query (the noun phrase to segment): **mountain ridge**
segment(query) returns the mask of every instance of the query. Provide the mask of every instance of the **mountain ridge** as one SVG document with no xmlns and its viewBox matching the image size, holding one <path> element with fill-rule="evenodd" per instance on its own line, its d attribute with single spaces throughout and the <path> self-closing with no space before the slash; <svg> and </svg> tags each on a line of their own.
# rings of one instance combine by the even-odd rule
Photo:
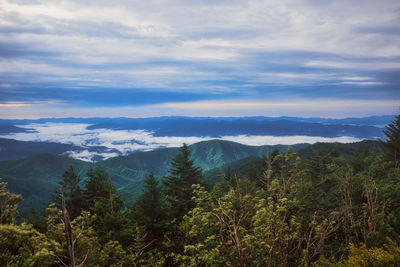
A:
<svg viewBox="0 0 400 267">
<path fill-rule="evenodd" d="M 92 163 L 57 155 L 47 154 L 34 155 L 24 159 L 16 160 L 0 161 L 0 177 L 9 183 L 9 187 L 12 192 L 21 194 L 24 198 L 21 204 L 21 210 L 26 213 L 32 207 L 42 207 L 51 200 L 51 196 L 59 186 L 58 184 L 64 171 L 72 164 L 77 173 L 83 177 L 90 168 L 101 166 L 107 171 L 117 191 L 123 195 L 128 206 L 132 204 L 135 199 L 140 193 L 143 185 L 143 181 L 152 170 L 159 179 L 168 172 L 172 160 L 178 152 L 179 148 L 162 148 L 153 151 L 141 152 L 136 152 L 129 155 L 116 157 L 96 163 Z M 281 152 L 285 152 L 289 146 L 279 145 L 275 146 L 248 146 L 233 142 L 220 140 L 212 140 L 197 143 L 189 146 L 195 165 L 202 167 L 204 173 L 215 170 L 213 172 L 224 171 L 221 167 L 226 166 L 230 163 L 240 161 L 250 157 L 257 158 L 267 155 L 269 149 L 277 149 Z M 299 152 L 313 145 L 299 144 L 290 147 Z M 344 147 L 358 146 L 353 144 L 343 144 Z M 376 141 L 365 141 L 376 145 Z M 360 145 L 361 149 L 364 145 Z"/>
</svg>

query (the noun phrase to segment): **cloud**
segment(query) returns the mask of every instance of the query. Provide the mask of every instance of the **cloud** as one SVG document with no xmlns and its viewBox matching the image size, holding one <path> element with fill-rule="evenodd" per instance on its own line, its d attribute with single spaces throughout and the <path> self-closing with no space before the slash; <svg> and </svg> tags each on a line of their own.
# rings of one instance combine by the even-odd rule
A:
<svg viewBox="0 0 400 267">
<path fill-rule="evenodd" d="M 115 130 L 103 129 L 87 130 L 89 124 L 69 123 L 37 123 L 19 126 L 25 128 L 35 130 L 30 132 L 9 134 L 0 136 L 4 138 L 10 138 L 22 141 L 55 142 L 58 143 L 73 144 L 87 149 L 77 151 L 67 151 L 64 154 L 70 157 L 87 161 L 95 161 L 99 158 L 105 159 L 121 155 L 125 155 L 137 151 L 147 151 L 165 147 L 178 147 L 185 143 L 190 145 L 198 142 L 215 139 L 211 137 L 198 137 L 154 136 L 151 132 L 143 130 Z M 357 138 L 344 136 L 335 138 L 303 136 L 258 136 L 241 135 L 237 136 L 221 136 L 221 140 L 233 141 L 247 145 L 252 145 L 256 146 L 265 145 L 274 145 L 278 144 L 289 145 L 300 143 L 333 142 L 347 143 L 361 141 Z M 108 148 L 108 151 L 101 152 L 90 150 L 90 148 L 101 146 Z"/>
<path fill-rule="evenodd" d="M 319 1 L 221 1 L 116 1 L 10 1 L 4 0 L 0 12 L 0 79 L 11 87 L 0 86 L 0 99 L 1 103 L 56 100 L 78 106 L 102 107 L 123 105 L 141 106 L 169 102 L 232 99 L 279 99 L 289 96 L 308 98 L 335 98 L 339 95 L 345 99 L 363 99 L 400 100 L 398 89 L 400 81 L 394 78 L 400 69 L 400 37 L 398 33 L 400 1 L 364 1 L 361 6 L 358 1 L 337 1 L 326 3 Z M 367 80 L 343 80 L 343 77 L 371 77 Z"/>
<path fill-rule="evenodd" d="M 0 107 L 5 107 L 7 108 L 12 107 L 10 108 L 15 107 L 22 107 L 29 106 L 32 104 L 21 102 L 15 102 L 9 101 L 11 102 L 0 103 Z"/>
<path fill-rule="evenodd" d="M 117 153 L 112 153 L 102 152 L 104 153 L 95 152 L 87 150 L 82 150 L 84 151 L 68 151 L 62 154 L 64 155 L 73 158 L 85 161 L 94 162 L 98 161 L 98 159 L 106 160 L 107 159 L 121 155 Z"/>
<path fill-rule="evenodd" d="M 378 98 L 374 100 L 368 100 L 333 98 L 316 98 L 312 99 L 302 98 L 286 98 L 276 99 L 272 98 L 268 100 L 256 99 L 250 95 L 239 100 L 235 99 L 208 100 L 204 95 L 205 100 L 193 101 L 190 95 L 182 94 L 175 98 L 173 93 L 166 98 L 172 101 L 161 103 L 151 104 L 152 93 L 144 94 L 135 97 L 135 94 L 125 94 L 125 99 L 120 101 L 121 106 L 111 105 L 95 108 L 88 106 L 82 107 L 53 100 L 38 102 L 26 102 L 31 105 L 14 107 L 0 106 L 0 111 L 2 118 L 15 119 L 35 119 L 49 117 L 55 118 L 76 117 L 129 117 L 133 118 L 150 117 L 156 117 L 168 115 L 173 116 L 188 116 L 197 117 L 201 116 L 218 117 L 265 116 L 274 117 L 283 116 L 339 118 L 397 114 L 400 102 L 395 98 L 391 100 L 383 100 Z M 103 101 L 112 101 L 114 97 L 111 93 L 92 97 L 103 97 Z M 130 105 L 129 101 L 139 103 L 139 105 Z M 397 89 L 393 88 L 395 95 Z M 175 102 L 177 98 L 180 102 Z M 330 88 L 322 88 L 328 90 Z"/>
</svg>

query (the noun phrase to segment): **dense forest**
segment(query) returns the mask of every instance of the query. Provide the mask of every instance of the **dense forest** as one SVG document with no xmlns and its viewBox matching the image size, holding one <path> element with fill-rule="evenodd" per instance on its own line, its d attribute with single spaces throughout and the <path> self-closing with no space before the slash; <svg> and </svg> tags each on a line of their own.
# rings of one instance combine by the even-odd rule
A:
<svg viewBox="0 0 400 267">
<path fill-rule="evenodd" d="M 183 145 L 176 157 L 172 161 L 172 167 L 160 182 L 151 174 L 146 178 L 144 189 L 133 205 L 126 209 L 121 196 L 116 191 L 107 172 L 101 167 L 89 169 L 84 180 L 72 166 L 65 171 L 58 191 L 54 193 L 53 202 L 46 208 L 46 215 L 17 220 L 18 204 L 22 197 L 8 191 L 6 182 L 0 182 L 0 266 L 7 266 L 351 266 L 400 266 L 400 115 L 386 127 L 383 143 L 386 148 L 384 154 L 367 150 L 346 158 L 336 149 L 309 151 L 310 155 L 302 156 L 290 150 L 286 153 L 271 151 L 261 160 L 261 164 L 249 164 L 242 173 L 233 168 L 224 171 L 221 182 L 211 185 L 204 180 L 202 170 L 194 164 L 187 146 Z"/>
</svg>

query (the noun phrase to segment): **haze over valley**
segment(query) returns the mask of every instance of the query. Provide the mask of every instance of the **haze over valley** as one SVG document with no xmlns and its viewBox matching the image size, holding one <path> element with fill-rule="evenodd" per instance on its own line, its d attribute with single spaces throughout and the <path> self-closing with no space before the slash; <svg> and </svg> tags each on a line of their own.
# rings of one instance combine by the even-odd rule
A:
<svg viewBox="0 0 400 267">
<path fill-rule="evenodd" d="M 202 141 L 216 139 L 238 142 L 242 144 L 255 146 L 266 145 L 291 145 L 301 143 L 313 144 L 319 142 L 333 143 L 331 142 L 348 143 L 367 139 L 374 140 L 382 137 L 382 126 L 391 121 L 394 116 L 375 117 L 344 119 L 301 118 L 289 117 L 274 118 L 262 117 L 221 118 L 164 117 L 141 119 L 118 118 L 112 119 L 107 118 L 69 119 L 45 119 L 25 121 L 19 121 L 5 120 L 1 122 L 0 135 L 0 159 L 16 159 L 43 152 L 48 152 L 88 161 L 97 161 L 138 151 L 147 151 L 167 147 L 178 147 L 185 143 L 190 145 Z M 6 139 L 14 139 L 19 141 L 30 142 L 32 149 L 23 151 L 23 142 L 18 148 L 13 141 L 8 143 Z M 37 144 L 37 150 L 32 148 L 32 142 L 46 142 L 41 146 Z"/>
</svg>

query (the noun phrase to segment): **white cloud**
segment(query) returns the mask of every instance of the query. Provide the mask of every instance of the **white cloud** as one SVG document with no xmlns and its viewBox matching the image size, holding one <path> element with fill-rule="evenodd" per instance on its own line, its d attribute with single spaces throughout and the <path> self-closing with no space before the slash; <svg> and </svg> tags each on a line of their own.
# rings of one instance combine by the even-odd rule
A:
<svg viewBox="0 0 400 267">
<path fill-rule="evenodd" d="M 25 105 L 11 108 L 0 106 L 0 113 L 4 119 L 35 119 L 49 117 L 57 118 L 74 117 L 130 117 L 134 118 L 168 116 L 191 116 L 196 117 L 200 116 L 221 117 L 264 116 L 274 117 L 279 116 L 310 117 L 341 118 L 350 117 L 362 117 L 376 115 L 382 115 L 395 114 L 398 112 L 399 102 L 395 97 L 393 100 L 360 100 L 316 98 L 312 99 L 296 98 L 275 100 L 274 99 L 266 100 L 261 99 L 225 100 L 211 101 L 170 102 L 152 105 L 127 106 L 111 107 L 95 107 L 97 108 L 71 106 L 66 103 L 54 101 L 24 103 L 29 105 Z"/>
<path fill-rule="evenodd" d="M 190 145 L 198 142 L 215 139 L 212 137 L 197 137 L 155 136 L 150 132 L 142 130 L 119 130 L 101 129 L 89 130 L 86 128 L 90 124 L 66 123 L 45 123 L 41 124 L 31 124 L 19 126 L 25 128 L 33 129 L 37 132 L 14 133 L 0 136 L 4 138 L 11 138 L 23 141 L 34 141 L 51 142 L 71 144 L 88 148 L 78 151 L 69 151 L 64 154 L 77 159 L 88 161 L 93 161 L 96 156 L 106 159 L 120 154 L 124 155 L 136 151 L 147 151 L 165 147 L 178 147 L 185 143 Z M 300 143 L 333 142 L 347 143 L 361 141 L 357 138 L 344 136 L 332 138 L 313 136 L 258 136 L 241 135 L 237 136 L 223 136 L 218 139 L 237 142 L 242 144 L 258 146 L 263 145 L 274 145 L 278 144 L 289 145 Z M 89 151 L 92 146 L 103 146 L 108 148 L 108 151 L 103 152 Z M 114 152 L 116 149 L 120 153 Z"/>
<path fill-rule="evenodd" d="M 87 150 L 82 150 L 84 151 L 68 151 L 62 154 L 64 155 L 73 158 L 85 161 L 93 162 L 97 160 L 94 159 L 96 156 L 101 158 L 104 160 L 121 155 L 117 153 L 100 153 Z"/>
<path fill-rule="evenodd" d="M 4 0 L 0 12 L 0 23 L 15 30 L 0 34 L 0 40 L 28 45 L 33 51 L 40 50 L 56 54 L 55 58 L 60 61 L 107 66 L 102 70 L 94 70 L 84 66 L 77 69 L 65 64 L 27 59 L 22 62 L 7 61 L 0 65 L 0 71 L 20 73 L 26 72 L 51 74 L 66 78 L 80 77 L 87 82 L 94 80 L 120 80 L 121 86 L 148 86 L 162 85 L 168 87 L 169 82 L 203 78 L 211 75 L 197 73 L 189 69 L 149 70 L 142 71 L 132 70 L 130 74 L 126 72 L 126 67 L 119 69 L 108 68 L 120 63 L 131 64 L 140 62 L 163 61 L 185 62 L 192 61 L 211 64 L 227 64 L 241 73 L 246 70 L 235 66 L 252 60 L 246 57 L 246 51 L 304 51 L 321 52 L 349 56 L 396 56 L 400 54 L 400 35 L 375 32 L 358 31 L 357 28 L 381 28 L 397 26 L 400 1 L 365 1 L 360 5 L 358 1 L 301 1 L 215 1 L 206 1 L 202 3 L 190 1 L 146 1 L 146 5 L 138 1 L 40 1 L 28 4 Z M 329 61 L 324 59 L 310 61 L 305 65 L 341 68 L 382 69 L 399 68 L 399 62 L 359 63 Z M 29 25 L 36 30 L 28 30 L 24 25 Z M 296 78 L 291 75 L 280 77 L 291 79 Z M 145 78 L 141 78 L 144 71 Z"/>
<path fill-rule="evenodd" d="M 400 69 L 400 62 L 395 61 L 387 62 L 372 62 L 374 61 L 367 62 L 341 61 L 309 61 L 304 65 L 309 66 L 327 67 L 334 68 L 353 69 L 370 70 L 374 70 L 395 69 Z"/>
</svg>

